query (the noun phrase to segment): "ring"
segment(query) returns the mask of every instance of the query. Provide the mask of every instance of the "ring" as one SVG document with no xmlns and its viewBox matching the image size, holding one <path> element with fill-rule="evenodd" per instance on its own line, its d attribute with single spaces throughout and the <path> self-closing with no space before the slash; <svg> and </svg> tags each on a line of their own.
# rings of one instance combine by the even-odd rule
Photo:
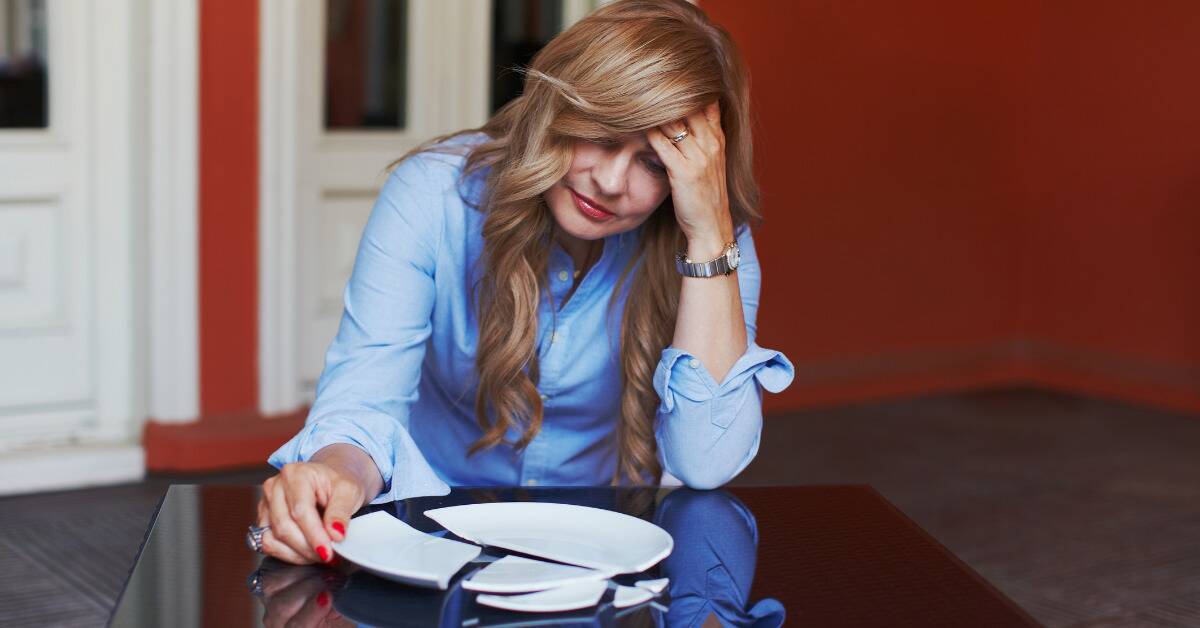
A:
<svg viewBox="0 0 1200 628">
<path fill-rule="evenodd" d="M 262 569 L 258 569 L 249 576 L 247 580 L 247 587 L 251 594 L 257 597 L 261 597 L 264 593 L 264 577 Z"/>
<path fill-rule="evenodd" d="M 676 144 L 683 140 L 689 135 L 689 132 L 686 128 L 671 138 L 672 143 Z"/>
<path fill-rule="evenodd" d="M 263 546 L 263 536 L 266 531 L 271 528 L 269 524 L 261 527 L 253 525 L 249 526 L 249 530 L 246 536 L 246 544 L 250 550 L 260 553 L 264 553 Z"/>
</svg>

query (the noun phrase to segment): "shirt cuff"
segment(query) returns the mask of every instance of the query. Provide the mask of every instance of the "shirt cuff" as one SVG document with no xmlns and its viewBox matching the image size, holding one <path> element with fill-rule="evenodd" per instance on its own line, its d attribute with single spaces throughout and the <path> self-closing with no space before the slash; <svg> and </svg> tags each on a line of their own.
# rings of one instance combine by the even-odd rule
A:
<svg viewBox="0 0 1200 628">
<path fill-rule="evenodd" d="M 326 446 L 337 443 L 351 444 L 365 451 L 375 463 L 383 479 L 383 490 L 368 503 L 379 504 L 414 497 L 447 495 L 451 490 L 427 462 L 408 432 L 392 416 L 360 411 L 310 418 L 302 429 L 286 443 L 269 456 L 268 462 L 278 469 L 289 463 L 310 460 L 315 453 Z"/>
<path fill-rule="evenodd" d="M 774 393 L 784 390 L 794 379 L 794 366 L 782 352 L 761 347 L 751 341 L 742 356 L 735 362 L 721 383 L 717 383 L 699 359 L 686 351 L 673 347 L 665 348 L 655 372 L 653 385 L 661 400 L 660 411 L 671 412 L 676 404 L 675 395 L 681 395 L 694 402 L 704 402 L 719 396 L 723 393 L 741 386 L 753 377 L 768 391 Z"/>
</svg>

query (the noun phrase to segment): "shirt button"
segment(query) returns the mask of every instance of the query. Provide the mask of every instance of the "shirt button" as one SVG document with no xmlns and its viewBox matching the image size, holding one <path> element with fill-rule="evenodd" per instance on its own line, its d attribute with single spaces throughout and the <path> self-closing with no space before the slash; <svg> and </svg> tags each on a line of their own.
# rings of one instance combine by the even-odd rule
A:
<svg viewBox="0 0 1200 628">
<path fill-rule="evenodd" d="M 552 332 L 551 336 L 550 337 L 550 343 L 553 344 L 557 342 L 559 338 L 559 336 L 556 332 Z"/>
<path fill-rule="evenodd" d="M 694 369 L 699 367 L 700 364 L 698 360 L 699 359 L 691 358 L 688 363 L 690 367 Z"/>
<path fill-rule="evenodd" d="M 540 399 L 544 402 L 548 400 L 549 398 L 549 396 L 545 394 L 540 394 Z"/>
<path fill-rule="evenodd" d="M 538 482 L 537 481 L 536 479 L 529 479 L 524 483 L 528 486 L 536 486 Z"/>
<path fill-rule="evenodd" d="M 565 270 L 560 270 L 557 276 L 560 281 L 567 281 L 569 277 L 569 273 Z"/>
</svg>

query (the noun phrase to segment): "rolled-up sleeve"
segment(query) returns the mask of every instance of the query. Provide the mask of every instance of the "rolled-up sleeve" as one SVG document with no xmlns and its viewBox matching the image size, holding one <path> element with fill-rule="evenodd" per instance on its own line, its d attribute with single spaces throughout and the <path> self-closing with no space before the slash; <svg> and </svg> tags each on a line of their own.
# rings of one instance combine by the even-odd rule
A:
<svg viewBox="0 0 1200 628">
<path fill-rule="evenodd" d="M 410 406 L 416 400 L 425 344 L 431 333 L 431 319 L 435 298 L 434 274 L 443 227 L 442 192 L 453 184 L 456 170 L 438 162 L 441 156 L 420 154 L 404 161 L 389 177 L 378 196 L 360 240 L 352 273 L 344 292 L 344 308 L 338 331 L 326 354 L 313 405 L 300 432 L 272 454 L 267 461 L 278 469 L 289 463 L 308 460 L 317 451 L 330 444 L 347 443 L 363 449 L 376 463 L 384 482 L 383 491 L 370 502 L 381 503 L 417 496 L 448 494 L 449 488 L 425 459 L 408 431 Z"/>
<path fill-rule="evenodd" d="M 761 282 L 761 273 L 750 230 L 742 225 L 736 238 L 742 255 L 737 274 L 747 332 L 747 348 L 730 369 L 722 382 L 717 382 L 698 358 L 683 350 L 669 346 L 663 351 L 655 372 L 653 385 L 661 400 L 656 418 L 655 432 L 660 458 L 665 471 L 692 488 L 707 489 L 721 486 L 735 477 L 752 461 L 758 450 L 762 427 L 762 390 L 777 392 L 784 390 L 794 378 L 794 366 L 783 353 L 759 346 L 755 341 L 755 325 Z"/>
</svg>

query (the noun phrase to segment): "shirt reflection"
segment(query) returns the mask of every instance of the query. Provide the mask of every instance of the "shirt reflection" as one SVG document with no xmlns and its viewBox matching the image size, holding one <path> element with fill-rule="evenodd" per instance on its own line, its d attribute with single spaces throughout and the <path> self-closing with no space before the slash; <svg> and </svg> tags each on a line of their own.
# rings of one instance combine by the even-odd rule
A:
<svg viewBox="0 0 1200 628">
<path fill-rule="evenodd" d="M 750 605 L 749 598 L 754 576 L 758 535 L 755 517 L 743 503 L 726 491 L 696 491 L 682 488 L 664 494 L 655 489 L 628 489 L 616 491 L 535 491 L 518 495 L 461 493 L 469 501 L 508 499 L 550 501 L 608 508 L 654 521 L 672 535 L 676 544 L 671 554 L 654 568 L 641 574 L 617 577 L 619 584 L 632 585 L 636 580 L 664 577 L 671 579 L 666 593 L 636 607 L 615 609 L 611 589 L 596 607 L 565 613 L 523 614 L 493 609 L 474 603 L 474 594 L 461 588 L 461 576 L 445 592 L 400 585 L 345 565 L 339 570 L 309 566 L 299 567 L 268 560 L 251 577 L 251 587 L 264 603 L 263 625 L 475 626 L 700 626 L 775 627 L 784 623 L 784 607 L 771 597 Z M 415 527 L 435 534 L 436 527 L 420 513 L 432 506 L 420 498 L 394 503 L 388 510 Z M 489 559 L 486 551 L 480 560 L 463 568 L 467 576 Z"/>
<path fill-rule="evenodd" d="M 654 521 L 670 533 L 675 541 L 675 549 L 661 564 L 662 573 L 671 579 L 669 587 L 671 601 L 666 616 L 666 626 L 697 626 L 713 615 L 725 626 L 775 627 L 783 623 L 785 610 L 779 601 L 768 597 L 748 607 L 749 597 L 755 571 L 758 536 L 756 521 L 750 510 L 734 496 L 724 491 L 701 491 L 679 488 L 665 497 L 656 512 Z"/>
</svg>

